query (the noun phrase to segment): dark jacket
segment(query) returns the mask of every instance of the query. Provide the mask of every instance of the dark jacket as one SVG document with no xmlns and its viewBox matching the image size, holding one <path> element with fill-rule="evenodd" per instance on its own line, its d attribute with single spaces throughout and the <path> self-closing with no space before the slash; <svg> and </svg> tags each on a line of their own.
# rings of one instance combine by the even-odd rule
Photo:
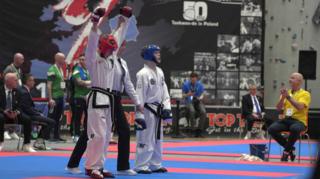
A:
<svg viewBox="0 0 320 179">
<path fill-rule="evenodd" d="M 6 95 L 4 86 L 3 84 L 0 88 L 0 113 L 3 113 L 6 108 Z M 17 91 L 16 90 L 12 90 L 12 106 L 13 110 L 15 110 L 20 111 L 18 105 L 17 95 Z"/>
<path fill-rule="evenodd" d="M 251 114 L 252 114 L 253 108 L 253 102 L 250 94 L 247 94 L 242 97 L 242 117 L 244 117 L 244 118 Z M 263 101 L 261 97 L 259 96 L 257 96 L 258 101 L 261 109 L 261 112 L 264 112 L 265 110 L 263 103 Z"/>
<path fill-rule="evenodd" d="M 41 115 L 41 113 L 36 109 L 33 101 L 31 95 L 26 87 L 22 86 L 20 87 L 18 87 L 17 91 L 19 104 L 18 106 L 22 111 L 24 113 L 27 115 L 32 116 L 37 115 Z"/>
</svg>

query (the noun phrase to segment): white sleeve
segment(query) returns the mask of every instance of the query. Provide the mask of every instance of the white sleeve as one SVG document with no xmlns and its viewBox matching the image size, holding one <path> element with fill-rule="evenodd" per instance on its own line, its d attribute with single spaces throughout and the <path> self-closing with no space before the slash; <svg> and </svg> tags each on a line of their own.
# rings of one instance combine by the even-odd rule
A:
<svg viewBox="0 0 320 179">
<path fill-rule="evenodd" d="M 99 37 L 98 33 L 92 30 L 91 31 L 88 37 L 87 47 L 85 52 L 86 64 L 90 66 L 90 64 L 94 63 L 96 59 L 96 55 L 98 46 Z"/>
<path fill-rule="evenodd" d="M 167 109 L 171 110 L 171 106 L 170 97 L 167 86 L 165 82 L 165 80 L 164 78 L 163 90 L 162 102 L 164 106 L 164 109 Z M 162 76 L 164 77 L 164 75 Z"/>
<path fill-rule="evenodd" d="M 124 83 L 124 87 L 126 92 L 130 97 L 131 101 L 132 99 L 134 103 L 136 105 L 141 105 L 141 103 L 139 99 L 135 89 L 134 90 L 134 86 L 131 80 L 129 71 L 127 65 L 125 61 L 121 60 L 122 63 L 125 69 L 123 70 L 125 70 Z"/>
<path fill-rule="evenodd" d="M 141 105 L 144 105 L 145 101 L 146 94 L 147 88 L 148 87 L 146 82 L 142 74 L 138 72 L 137 75 L 136 89 L 136 93 L 139 101 L 140 101 Z"/>
</svg>

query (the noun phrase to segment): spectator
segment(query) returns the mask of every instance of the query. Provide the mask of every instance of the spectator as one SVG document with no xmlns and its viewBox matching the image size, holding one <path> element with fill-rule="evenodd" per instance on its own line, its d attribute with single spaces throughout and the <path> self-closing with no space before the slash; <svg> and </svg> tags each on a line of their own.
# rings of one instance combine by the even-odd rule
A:
<svg viewBox="0 0 320 179">
<path fill-rule="evenodd" d="M 197 74 L 193 72 L 190 76 L 190 80 L 187 80 L 183 85 L 182 90 L 184 94 L 187 112 L 187 114 L 190 120 L 192 129 L 195 131 L 195 137 L 203 137 L 202 134 L 203 131 L 205 126 L 206 116 L 206 112 L 205 107 L 202 101 L 203 97 L 204 88 L 202 84 L 198 79 L 198 75 Z M 198 122 L 198 127 L 195 127 L 196 121 L 196 113 L 198 113 L 200 117 L 199 124 Z"/>
<path fill-rule="evenodd" d="M 246 121 L 247 129 L 247 133 L 244 139 L 246 140 L 251 138 L 252 129 L 255 121 L 263 121 L 265 113 L 265 109 L 263 104 L 263 100 L 262 97 L 258 96 L 257 95 L 257 89 L 256 85 L 249 85 L 249 93 L 243 96 L 242 99 L 242 116 Z M 261 131 L 260 136 L 263 140 L 264 138 L 264 131 Z"/>
<path fill-rule="evenodd" d="M 306 130 L 307 126 L 307 120 L 309 107 L 311 100 L 311 96 L 309 92 L 302 89 L 301 90 L 301 86 L 303 82 L 303 78 L 302 74 L 295 72 L 297 73 L 292 73 L 290 77 L 289 82 L 291 89 L 282 88 L 280 91 L 280 99 L 277 105 L 277 110 L 282 111 L 285 117 L 275 122 L 269 127 L 268 131 L 270 134 L 284 149 L 281 159 L 281 161 L 288 161 L 289 156 L 292 162 L 295 160 L 295 149 L 294 145 L 300 135 L 302 131 Z M 284 138 L 284 136 L 280 133 L 284 131 L 289 131 L 290 133 L 288 139 Z"/>
<path fill-rule="evenodd" d="M 9 65 L 7 66 L 3 72 L 4 75 L 8 73 L 15 73 L 18 79 L 18 83 L 20 87 L 22 84 L 21 79 L 23 75 L 21 68 L 24 62 L 24 58 L 23 54 L 19 53 L 17 53 L 14 55 L 13 62 Z M 5 131 L 5 133 L 4 135 L 5 139 L 19 139 L 18 135 L 14 132 L 14 129 L 10 128 L 7 130 L 10 132 Z"/>
<path fill-rule="evenodd" d="M 86 122 L 87 118 L 87 113 L 86 96 L 90 91 L 89 86 L 90 88 L 91 83 L 89 74 L 86 68 L 85 59 L 84 55 L 79 56 L 79 62 L 77 66 L 73 69 L 71 81 L 73 83 L 74 87 L 73 100 L 72 105 L 73 103 L 73 111 L 71 127 L 73 129 L 71 132 L 73 137 L 74 143 L 75 141 L 76 143 L 79 138 L 81 131 L 80 132 L 81 122 L 82 117 L 84 114 L 84 122 Z"/>
<path fill-rule="evenodd" d="M 24 58 L 23 54 L 19 53 L 16 53 L 14 56 L 12 64 L 8 65 L 5 69 L 3 73 L 4 73 L 4 75 L 8 73 L 16 73 L 17 79 L 18 77 L 19 86 L 23 85 L 22 84 L 22 81 L 21 81 L 23 74 L 21 69 L 21 65 L 22 66 L 24 62 Z"/>
<path fill-rule="evenodd" d="M 55 122 L 53 141 L 66 141 L 60 137 L 60 119 L 63 113 L 64 109 L 64 93 L 66 86 L 66 84 L 64 80 L 64 74 L 62 68 L 64 66 L 65 62 L 65 55 L 62 53 L 56 53 L 54 59 L 55 57 L 55 64 L 50 67 L 47 73 L 47 86 L 48 90 L 49 106 L 49 118 L 54 119 L 56 123 Z"/>
<path fill-rule="evenodd" d="M 31 138 L 31 122 L 30 118 L 20 111 L 19 106 L 18 107 L 19 101 L 17 100 L 16 89 L 18 85 L 18 79 L 15 73 L 7 73 L 5 76 L 5 84 L 1 87 L 0 92 L 0 152 L 3 148 L 4 134 L 4 124 L 7 123 L 16 123 L 16 122 L 23 125 L 24 136 L 24 140 L 23 151 L 28 152 L 36 152 L 32 147 L 30 144 Z"/>
<path fill-rule="evenodd" d="M 45 139 L 48 139 L 48 137 L 50 133 L 50 128 L 54 128 L 55 121 L 52 119 L 45 117 L 41 112 L 36 109 L 30 93 L 30 92 L 33 88 L 35 84 L 34 78 L 31 74 L 26 74 L 22 79 L 23 86 L 22 86 L 17 89 L 18 96 L 18 100 L 19 104 L 18 105 L 21 110 L 21 112 L 30 117 L 31 121 L 37 121 L 42 127 L 40 131 L 38 136 L 39 136 L 35 143 L 33 147 L 40 150 L 46 150 Z"/>
</svg>

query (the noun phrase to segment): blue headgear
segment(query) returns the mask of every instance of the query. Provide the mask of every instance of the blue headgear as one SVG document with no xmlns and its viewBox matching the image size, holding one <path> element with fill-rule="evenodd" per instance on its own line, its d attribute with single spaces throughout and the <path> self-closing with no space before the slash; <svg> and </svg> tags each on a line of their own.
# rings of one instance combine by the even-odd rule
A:
<svg viewBox="0 0 320 179">
<path fill-rule="evenodd" d="M 151 44 L 153 45 L 148 45 L 142 48 L 141 55 L 144 60 L 155 61 L 153 62 L 158 63 L 155 58 L 154 54 L 156 51 L 160 51 L 160 47 L 156 45 Z"/>
</svg>

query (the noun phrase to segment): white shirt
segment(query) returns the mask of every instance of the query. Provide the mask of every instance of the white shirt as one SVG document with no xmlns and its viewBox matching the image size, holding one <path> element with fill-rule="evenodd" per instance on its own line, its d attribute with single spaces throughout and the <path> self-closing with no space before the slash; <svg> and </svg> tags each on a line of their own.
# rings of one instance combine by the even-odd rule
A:
<svg viewBox="0 0 320 179">
<path fill-rule="evenodd" d="M 113 90 L 117 91 L 122 92 L 123 88 L 123 79 L 124 77 L 123 70 L 120 63 L 119 62 L 117 58 L 114 62 L 114 67 L 115 69 L 114 74 L 115 72 L 114 77 L 113 86 Z"/>
<path fill-rule="evenodd" d="M 135 90 L 131 80 L 130 75 L 126 61 L 121 58 L 119 58 L 114 62 L 114 70 L 115 68 L 114 75 L 113 86 L 113 90 L 117 91 L 122 92 L 125 90 L 126 92 L 129 96 L 132 101 L 133 99 L 133 101 L 135 105 L 139 105 L 141 104 L 139 100 L 138 96 Z M 120 65 L 119 60 L 120 59 L 121 63 Z"/>
<path fill-rule="evenodd" d="M 6 97 L 5 100 L 7 100 L 8 95 L 10 90 L 11 91 L 11 95 L 10 98 L 11 98 L 11 103 L 13 103 L 13 100 L 12 100 L 12 91 L 14 90 L 8 88 L 8 89 L 6 85 L 4 85 L 4 88 L 5 88 L 5 94 L 6 94 Z M 6 101 L 6 102 L 8 102 Z M 12 105 L 12 104 L 11 104 Z M 11 106 L 12 107 L 12 106 Z"/>
<path fill-rule="evenodd" d="M 158 67 L 156 67 L 156 71 L 155 71 L 145 64 L 144 66 L 137 74 L 137 84 L 136 91 L 139 97 L 139 99 L 143 104 L 146 103 L 152 103 L 156 102 L 161 103 L 164 105 L 164 109 L 168 109 L 171 110 L 170 97 L 168 91 L 167 85 L 166 85 L 163 71 Z"/>
<path fill-rule="evenodd" d="M 252 100 L 253 106 L 253 111 L 251 112 L 256 113 L 257 113 L 258 109 L 256 107 L 254 99 L 255 101 L 255 98 L 258 104 L 259 109 L 260 107 L 260 114 L 262 112 L 261 109 L 261 107 L 257 97 L 252 95 L 250 95 Z"/>
</svg>

